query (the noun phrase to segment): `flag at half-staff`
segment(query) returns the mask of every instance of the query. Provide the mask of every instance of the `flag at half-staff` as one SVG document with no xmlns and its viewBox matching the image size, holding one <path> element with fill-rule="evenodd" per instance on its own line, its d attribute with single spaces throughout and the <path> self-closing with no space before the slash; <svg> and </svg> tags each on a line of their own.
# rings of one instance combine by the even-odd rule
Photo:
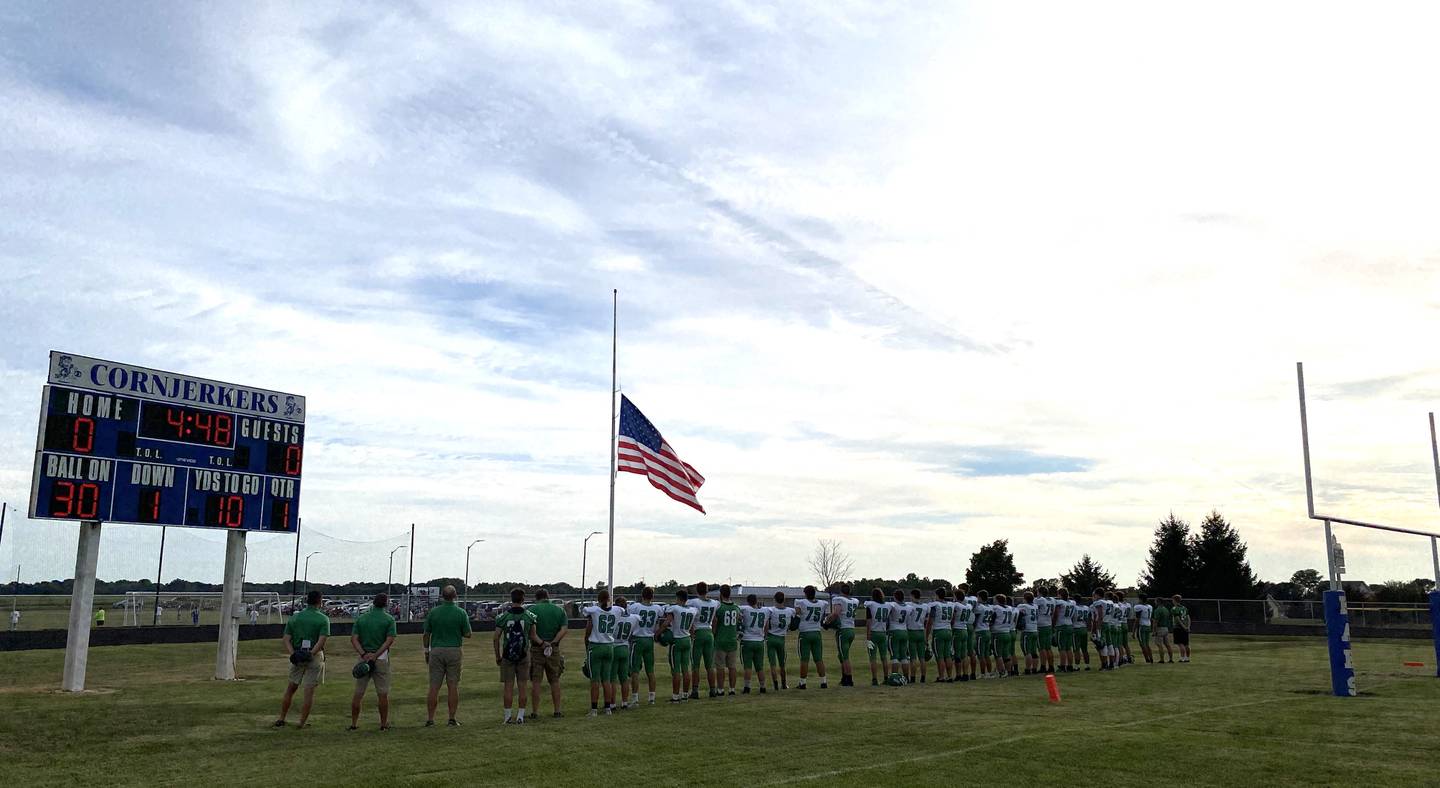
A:
<svg viewBox="0 0 1440 788">
<path fill-rule="evenodd" d="M 627 397 L 622 394 L 617 439 L 617 470 L 645 475 L 652 485 L 670 497 L 704 513 L 704 509 L 698 501 L 696 495 L 705 478 L 690 465 L 682 461 L 656 428 Z"/>
</svg>

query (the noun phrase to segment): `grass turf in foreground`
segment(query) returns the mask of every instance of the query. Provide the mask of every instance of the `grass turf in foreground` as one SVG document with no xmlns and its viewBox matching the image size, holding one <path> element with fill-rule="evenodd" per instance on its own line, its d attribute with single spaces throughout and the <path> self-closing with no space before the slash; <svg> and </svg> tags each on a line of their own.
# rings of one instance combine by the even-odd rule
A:
<svg viewBox="0 0 1440 788">
<path fill-rule="evenodd" d="M 500 726 L 498 670 L 483 636 L 467 644 L 459 730 L 441 727 L 424 730 L 424 669 L 418 637 L 402 637 L 397 644 L 391 732 L 378 733 L 373 696 L 367 697 L 360 732 L 348 732 L 349 644 L 333 644 L 328 683 L 318 690 L 311 729 L 272 730 L 287 665 L 278 641 L 242 642 L 237 682 L 211 682 L 215 648 L 201 644 L 92 648 L 87 694 L 58 694 L 62 651 L 0 652 L 0 785 L 104 784 L 275 785 L 593 784 L 605 772 L 619 781 L 753 786 L 789 784 L 863 785 L 1052 784 L 1321 784 L 1410 785 L 1433 783 L 1440 768 L 1440 690 L 1429 640 L 1357 642 L 1360 698 L 1330 698 L 1324 642 L 1306 639 L 1197 638 L 1197 662 L 1058 676 L 1064 703 L 1050 705 L 1040 676 L 961 684 L 870 688 L 867 669 L 857 672 L 857 688 L 841 688 L 831 654 L 832 687 L 767 694 L 668 705 L 668 673 L 662 666 L 658 705 L 588 720 L 588 688 L 579 670 L 579 639 L 569 642 L 565 719 L 553 720 L 543 699 L 540 719 L 521 728 Z M 1424 670 L 1401 667 L 1405 660 L 1426 662 Z M 791 682 L 798 674 L 792 642 Z"/>
</svg>

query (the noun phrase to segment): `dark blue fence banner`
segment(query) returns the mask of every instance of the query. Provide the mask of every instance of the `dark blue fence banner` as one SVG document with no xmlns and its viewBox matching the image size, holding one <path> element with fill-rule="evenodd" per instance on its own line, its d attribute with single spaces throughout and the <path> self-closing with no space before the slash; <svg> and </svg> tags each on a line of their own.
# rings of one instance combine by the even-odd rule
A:
<svg viewBox="0 0 1440 788">
<path fill-rule="evenodd" d="M 1354 665 L 1352 660 L 1349 622 L 1344 593 L 1340 591 L 1325 591 L 1324 596 L 1325 619 L 1331 671 L 1333 695 L 1344 697 L 1356 696 Z M 1432 599 L 1432 613 L 1435 604 Z"/>
</svg>

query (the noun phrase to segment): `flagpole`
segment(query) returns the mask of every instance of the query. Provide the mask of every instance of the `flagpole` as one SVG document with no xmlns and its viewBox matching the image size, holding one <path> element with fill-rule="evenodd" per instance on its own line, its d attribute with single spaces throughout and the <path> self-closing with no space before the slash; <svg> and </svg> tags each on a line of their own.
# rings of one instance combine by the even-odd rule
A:
<svg viewBox="0 0 1440 788">
<path fill-rule="evenodd" d="M 617 355 L 618 329 L 618 289 L 612 289 L 612 369 L 611 408 L 609 434 L 609 448 L 610 470 L 608 556 L 607 588 L 613 595 L 614 581 L 613 576 L 615 536 L 615 495 L 617 468 L 617 460 L 616 447 L 617 443 L 616 398 L 618 372 Z"/>
</svg>

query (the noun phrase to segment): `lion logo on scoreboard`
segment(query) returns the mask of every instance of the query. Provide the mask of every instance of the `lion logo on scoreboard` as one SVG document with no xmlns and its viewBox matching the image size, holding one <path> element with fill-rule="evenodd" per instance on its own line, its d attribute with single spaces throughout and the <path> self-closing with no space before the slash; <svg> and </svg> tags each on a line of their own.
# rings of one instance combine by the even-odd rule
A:
<svg viewBox="0 0 1440 788">
<path fill-rule="evenodd" d="M 61 355 L 57 360 L 57 368 L 54 374 L 55 379 L 63 381 L 73 378 L 81 378 L 83 374 L 80 370 L 75 368 L 73 356 L 68 355 Z"/>
</svg>

